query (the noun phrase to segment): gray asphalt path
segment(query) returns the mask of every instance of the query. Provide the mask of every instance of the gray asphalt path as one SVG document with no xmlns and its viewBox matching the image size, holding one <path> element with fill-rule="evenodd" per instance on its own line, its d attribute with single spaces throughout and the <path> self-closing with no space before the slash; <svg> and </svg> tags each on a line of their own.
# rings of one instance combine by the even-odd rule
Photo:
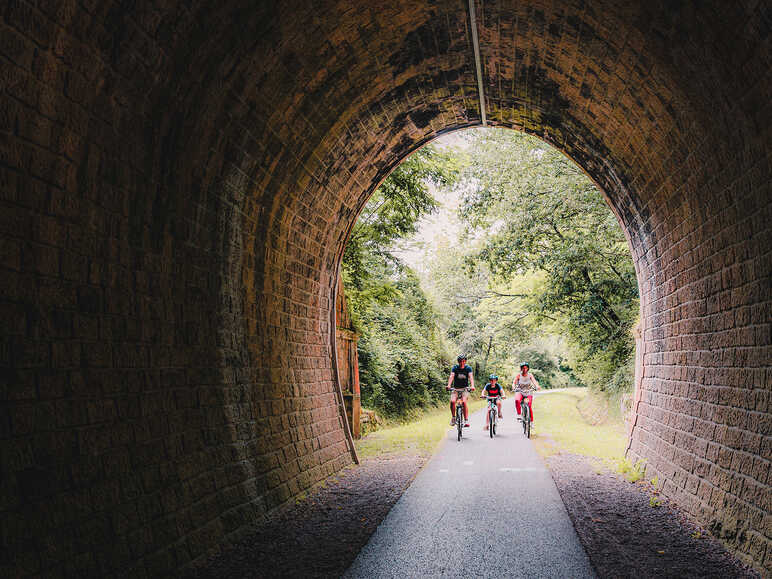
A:
<svg viewBox="0 0 772 579">
<path fill-rule="evenodd" d="M 512 577 L 589 578 L 595 576 L 552 479 L 542 461 L 513 418 L 512 400 L 505 400 L 504 419 L 499 423 L 498 436 L 491 440 L 483 428 L 485 417 L 482 411 L 474 415 L 462 441 L 457 443 L 455 428 L 449 431 L 441 449 L 424 468 L 392 509 L 343 577 Z"/>
</svg>

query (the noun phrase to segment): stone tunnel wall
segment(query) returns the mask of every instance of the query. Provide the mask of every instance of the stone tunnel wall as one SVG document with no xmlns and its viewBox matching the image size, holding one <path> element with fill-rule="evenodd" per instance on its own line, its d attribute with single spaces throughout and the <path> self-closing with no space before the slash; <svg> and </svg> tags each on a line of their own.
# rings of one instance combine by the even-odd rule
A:
<svg viewBox="0 0 772 579">
<path fill-rule="evenodd" d="M 175 2 L 11 2 L 0 7 L 0 369 L 0 570 L 5 576 L 45 574 L 158 576 L 185 567 L 240 536 L 246 526 L 350 461 L 336 394 L 332 350 L 335 279 L 346 234 L 371 191 L 405 155 L 444 131 L 477 125 L 481 121 L 466 1 L 418 2 Z M 767 3 L 708 3 L 514 2 L 499 0 L 477 8 L 487 112 L 491 124 L 527 130 L 563 149 L 601 186 L 630 240 L 641 290 L 644 366 L 630 451 L 661 477 L 663 490 L 760 568 L 772 565 L 770 502 L 770 218 L 770 15 Z"/>
</svg>

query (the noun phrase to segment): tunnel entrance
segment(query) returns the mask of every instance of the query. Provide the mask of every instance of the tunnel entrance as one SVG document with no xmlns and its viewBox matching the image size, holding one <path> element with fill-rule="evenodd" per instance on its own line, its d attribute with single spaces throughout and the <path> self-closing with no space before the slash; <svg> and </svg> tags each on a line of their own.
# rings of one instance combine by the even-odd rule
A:
<svg viewBox="0 0 772 579">
<path fill-rule="evenodd" d="M 518 129 L 545 139 L 572 158 L 605 192 L 629 239 L 640 287 L 642 372 L 630 452 L 658 472 L 665 493 L 760 569 L 770 567 L 770 307 L 770 21 L 769 4 L 633 2 L 401 2 L 376 6 L 366 2 L 130 2 L 10 3 L 2 9 L 0 57 L 4 79 L 0 110 L 0 307 L 2 311 L 0 438 L 0 569 L 23 577 L 65 568 L 69 574 L 100 575 L 129 571 L 156 577 L 193 564 L 308 487 L 351 462 L 334 365 L 334 306 L 339 262 L 349 230 L 368 196 L 402 158 L 444 132 L 484 124 Z"/>
<path fill-rule="evenodd" d="M 526 359 L 543 389 L 589 386 L 617 411 L 620 396 L 632 396 L 635 358 L 633 331 L 639 316 L 637 280 L 626 237 L 600 191 L 572 161 L 540 140 L 516 131 L 491 128 L 463 130 L 441 137 L 413 153 L 378 187 L 358 218 L 346 244 L 338 287 L 336 336 L 339 358 L 347 361 L 339 383 L 344 391 L 360 390 L 349 367 L 350 351 L 341 354 L 341 316 L 359 335 L 358 360 L 363 405 L 398 421 L 447 404 L 446 384 L 458 352 L 466 354 L 479 394 L 493 373 L 508 393 L 521 361 Z M 344 287 L 349 311 L 342 317 L 340 305 Z"/>
</svg>

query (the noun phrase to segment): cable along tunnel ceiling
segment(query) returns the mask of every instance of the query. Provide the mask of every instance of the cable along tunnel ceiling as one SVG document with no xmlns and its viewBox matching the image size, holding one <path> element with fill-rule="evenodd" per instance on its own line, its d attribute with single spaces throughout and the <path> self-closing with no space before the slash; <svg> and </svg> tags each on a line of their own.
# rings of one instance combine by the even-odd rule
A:
<svg viewBox="0 0 772 579">
<path fill-rule="evenodd" d="M 405 155 L 445 131 L 481 124 L 480 84 L 488 123 L 534 133 L 567 153 L 601 186 L 629 238 L 642 298 L 641 372 L 631 448 L 663 482 L 663 492 L 759 567 L 769 569 L 770 363 L 770 9 L 767 2 L 479 2 L 475 5 L 480 62 L 478 79 L 468 2 L 183 2 L 85 3 L 64 0 L 55 5 L 14 2 L 3 8 L 0 53 L 4 78 L 0 109 L 2 367 L 6 377 L 0 416 L 3 483 L 0 492 L 0 568 L 22 576 L 59 568 L 63 559 L 94 575 L 129 569 L 160 575 L 189 564 L 245 532 L 247 525 L 351 461 L 335 380 L 331 319 L 337 269 L 347 233 L 371 191 Z"/>
</svg>

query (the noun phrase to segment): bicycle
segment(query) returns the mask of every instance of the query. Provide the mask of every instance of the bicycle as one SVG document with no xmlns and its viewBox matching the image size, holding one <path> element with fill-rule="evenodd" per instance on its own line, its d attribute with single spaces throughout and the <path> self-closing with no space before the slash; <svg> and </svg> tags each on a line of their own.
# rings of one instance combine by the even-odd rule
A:
<svg viewBox="0 0 772 579">
<path fill-rule="evenodd" d="M 496 428 L 498 416 L 498 411 L 497 400 L 505 398 L 501 396 L 488 396 L 484 397 L 488 400 L 489 426 L 489 434 L 492 439 L 496 433 Z"/>
<path fill-rule="evenodd" d="M 523 431 L 527 438 L 530 438 L 531 428 L 531 424 L 530 407 L 527 401 L 528 396 L 532 396 L 532 390 L 527 390 L 517 389 L 516 392 L 520 392 L 523 396 L 521 403 L 521 416 L 523 428 Z"/>
<path fill-rule="evenodd" d="M 457 430 L 457 437 L 458 441 L 461 441 L 464 425 L 463 401 L 462 392 L 469 392 L 469 388 L 463 388 L 459 389 L 455 388 L 448 388 L 448 390 L 454 390 L 458 393 L 457 396 L 455 411 L 456 411 L 456 415 L 455 419 Z"/>
</svg>

